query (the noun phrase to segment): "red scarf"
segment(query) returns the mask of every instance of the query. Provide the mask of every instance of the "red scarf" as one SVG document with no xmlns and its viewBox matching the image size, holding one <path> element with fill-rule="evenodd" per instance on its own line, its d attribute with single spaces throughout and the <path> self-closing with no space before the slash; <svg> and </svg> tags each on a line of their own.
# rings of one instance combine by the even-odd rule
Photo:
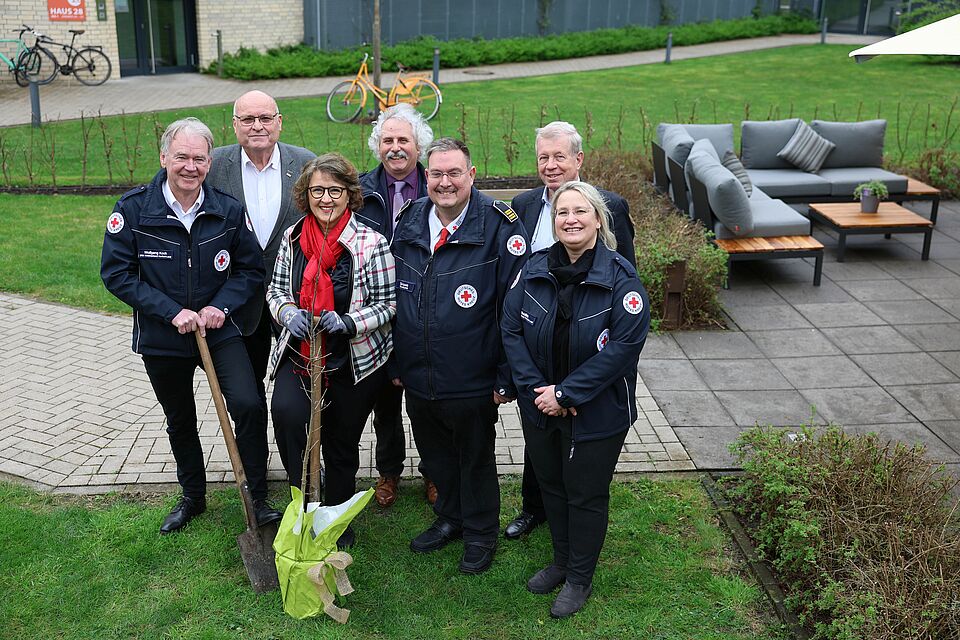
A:
<svg viewBox="0 0 960 640">
<path fill-rule="evenodd" d="M 343 246 L 337 241 L 352 215 L 348 208 L 335 225 L 325 233 L 314 215 L 309 214 L 305 217 L 299 241 L 301 249 L 308 261 L 303 274 L 300 291 L 299 307 L 311 311 L 314 317 L 319 317 L 323 310 L 334 311 L 334 291 L 330 273 L 344 250 Z M 305 363 L 310 361 L 310 344 L 307 339 L 300 343 L 300 353 Z M 325 340 L 321 333 L 321 354 L 325 353 Z"/>
</svg>

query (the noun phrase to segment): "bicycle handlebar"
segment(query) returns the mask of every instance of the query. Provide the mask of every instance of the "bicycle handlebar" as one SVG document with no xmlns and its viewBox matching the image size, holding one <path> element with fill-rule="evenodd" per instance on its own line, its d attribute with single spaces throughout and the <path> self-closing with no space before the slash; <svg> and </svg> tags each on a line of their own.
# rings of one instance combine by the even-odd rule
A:
<svg viewBox="0 0 960 640">
<path fill-rule="evenodd" d="M 363 61 L 364 63 L 368 60 L 369 56 L 369 54 L 367 53 L 365 53 Z"/>
</svg>

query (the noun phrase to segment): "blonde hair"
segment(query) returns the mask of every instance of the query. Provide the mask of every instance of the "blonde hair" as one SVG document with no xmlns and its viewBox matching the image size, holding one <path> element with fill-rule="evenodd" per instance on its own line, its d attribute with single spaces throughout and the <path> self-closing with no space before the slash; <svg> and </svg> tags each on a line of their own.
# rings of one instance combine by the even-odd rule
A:
<svg viewBox="0 0 960 640">
<path fill-rule="evenodd" d="M 560 196 L 569 191 L 575 191 L 584 197 L 594 210 L 598 217 L 600 224 L 598 235 L 601 241 L 612 251 L 617 251 L 617 241 L 613 231 L 611 213 L 603 197 L 595 187 L 583 181 L 572 181 L 564 184 L 555 191 L 551 201 L 553 217 L 556 218 L 557 204 Z M 554 239 L 557 239 L 555 226 L 553 229 Z"/>
</svg>

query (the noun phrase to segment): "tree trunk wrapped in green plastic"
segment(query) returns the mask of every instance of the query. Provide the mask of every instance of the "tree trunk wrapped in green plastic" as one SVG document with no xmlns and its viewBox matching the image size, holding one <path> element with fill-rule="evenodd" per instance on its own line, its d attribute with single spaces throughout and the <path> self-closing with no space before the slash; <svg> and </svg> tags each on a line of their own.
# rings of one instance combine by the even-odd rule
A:
<svg viewBox="0 0 960 640">
<path fill-rule="evenodd" d="M 277 567 L 284 609 L 291 616 L 300 619 L 317 615 L 322 611 L 339 622 L 346 623 L 350 611 L 337 606 L 333 602 L 336 595 L 344 596 L 354 591 L 344 570 L 353 562 L 349 553 L 337 551 L 336 542 L 351 522 L 362 510 L 373 496 L 373 488 L 357 493 L 341 505 L 323 506 L 317 502 L 305 503 L 302 490 L 291 486 L 291 502 L 286 508 L 274 544 Z"/>
</svg>

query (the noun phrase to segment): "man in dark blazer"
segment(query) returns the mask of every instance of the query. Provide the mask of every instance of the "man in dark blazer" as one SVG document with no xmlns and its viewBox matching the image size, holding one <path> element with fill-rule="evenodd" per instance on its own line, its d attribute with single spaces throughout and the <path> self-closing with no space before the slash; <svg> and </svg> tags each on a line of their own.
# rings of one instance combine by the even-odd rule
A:
<svg viewBox="0 0 960 640">
<path fill-rule="evenodd" d="M 374 169 L 360 176 L 364 205 L 356 215 L 359 220 L 391 241 L 397 224 L 397 215 L 406 203 L 427 196 L 427 181 L 424 167 L 420 161 L 433 139 L 433 132 L 422 116 L 409 104 L 401 103 L 383 111 L 374 125 L 367 144 L 380 162 Z M 381 507 L 389 507 L 395 503 L 406 454 L 405 436 L 402 421 L 402 389 L 387 381 L 376 399 L 373 424 L 376 437 L 375 461 L 379 476 L 376 484 L 375 499 Z M 421 461 L 419 470 L 423 479 L 426 498 L 431 505 L 436 502 L 437 490 Z"/>
<path fill-rule="evenodd" d="M 568 182 L 579 180 L 579 171 L 583 161 L 582 138 L 573 125 L 562 121 L 554 121 L 537 130 L 536 141 L 537 170 L 544 185 L 516 195 L 511 204 L 529 234 L 531 253 L 553 245 L 553 216 L 550 202 L 556 189 Z M 528 455 L 525 450 L 522 483 L 522 505 L 520 514 L 508 524 L 503 535 L 508 539 L 518 538 L 528 533 L 545 520 L 545 513 L 539 486 Z M 618 194 L 598 188 L 610 211 L 617 244 L 616 250 L 635 267 L 636 263 L 634 248 L 634 227 L 629 215 L 629 204 Z"/>
<path fill-rule="evenodd" d="M 250 91 L 239 97 L 234 104 L 233 125 L 238 143 L 216 148 L 212 152 L 213 161 L 207 180 L 208 184 L 240 201 L 247 213 L 247 224 L 254 232 L 262 250 L 267 284 L 271 280 L 283 232 L 303 216 L 292 200 L 292 188 L 304 165 L 316 155 L 309 150 L 279 142 L 282 125 L 282 116 L 274 99 L 262 91 Z M 257 388 L 266 415 L 265 379 L 274 330 L 262 290 L 244 313 L 254 314 L 248 326 L 256 326 L 255 330 L 244 338 L 257 382 Z"/>
</svg>

